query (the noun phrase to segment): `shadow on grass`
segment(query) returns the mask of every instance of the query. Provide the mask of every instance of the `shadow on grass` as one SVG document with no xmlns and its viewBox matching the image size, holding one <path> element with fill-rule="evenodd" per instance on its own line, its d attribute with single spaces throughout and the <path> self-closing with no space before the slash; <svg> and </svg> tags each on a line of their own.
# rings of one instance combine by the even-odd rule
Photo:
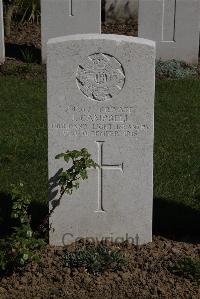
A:
<svg viewBox="0 0 200 299">
<path fill-rule="evenodd" d="M 43 221 L 48 214 L 48 206 L 45 204 L 34 202 L 32 202 L 29 208 L 29 213 L 31 216 L 31 225 L 34 231 L 35 230 L 38 228 L 38 227 Z"/>
<path fill-rule="evenodd" d="M 200 212 L 184 205 L 180 204 L 161 198 L 154 198 L 153 226 L 153 232 L 154 234 L 170 238 L 174 240 L 188 242 L 196 243 L 200 242 Z M 11 218 L 11 195 L 6 193 L 0 193 L 0 237 L 3 237 L 11 232 L 11 228 L 16 224 Z M 31 222 L 33 230 L 36 230 L 43 221 L 48 214 L 48 206 L 42 203 L 32 202 L 29 208 L 29 213 L 31 216 Z M 55 195 L 53 191 L 55 185 L 53 184 L 50 194 L 54 198 Z"/>
<path fill-rule="evenodd" d="M 154 198 L 153 221 L 153 233 L 157 235 L 162 235 L 160 236 L 168 237 L 174 240 L 187 242 L 198 243 L 200 240 L 200 211 L 193 209 L 182 204 L 177 203 L 161 198 Z"/>
<path fill-rule="evenodd" d="M 5 193 L 0 193 L 0 237 L 5 236 L 3 235 L 9 234 L 10 230 L 11 230 L 11 226 L 13 226 L 13 223 L 10 216 L 11 214 L 11 206 L 12 208 L 11 201 L 11 197 L 9 194 Z"/>
<path fill-rule="evenodd" d="M 6 57 L 9 57 L 17 59 L 27 63 L 41 63 L 41 50 L 33 46 L 23 45 L 8 43 L 6 43 L 5 46 L 5 53 Z"/>
<path fill-rule="evenodd" d="M 12 227 L 16 225 L 16 221 L 12 219 L 11 218 L 11 210 L 12 206 L 11 195 L 9 194 L 4 193 L 0 193 L 0 237 L 3 237 L 10 234 L 12 230 Z M 30 204 L 29 208 L 28 213 L 31 217 L 31 225 L 33 230 L 36 230 L 43 220 L 48 213 L 48 206 L 44 204 L 34 202 Z"/>
</svg>

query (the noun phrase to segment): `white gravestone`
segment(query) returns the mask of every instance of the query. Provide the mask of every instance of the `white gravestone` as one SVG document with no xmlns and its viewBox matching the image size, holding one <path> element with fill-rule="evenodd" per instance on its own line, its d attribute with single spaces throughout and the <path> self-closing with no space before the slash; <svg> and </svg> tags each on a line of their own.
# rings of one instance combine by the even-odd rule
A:
<svg viewBox="0 0 200 299">
<path fill-rule="evenodd" d="M 51 193 L 50 198 L 50 210 L 59 196 L 58 188 L 53 185 L 55 173 L 65 166 L 64 161 L 54 160 L 57 154 L 70 150 L 85 148 L 91 153 L 93 159 L 99 164 L 100 168 L 95 170 L 89 170 L 89 180 L 81 182 L 80 188 L 71 195 L 65 196 L 50 218 L 50 243 L 54 245 L 62 245 L 70 243 L 80 237 L 84 238 L 88 237 L 95 238 L 99 241 L 106 238 L 114 242 L 129 239 L 129 242 L 142 244 L 152 240 L 152 210 L 153 188 L 153 129 L 154 95 L 155 51 L 155 42 L 127 36 L 86 34 L 51 39 L 48 43 L 48 57 L 47 61 L 48 83 L 48 128 L 49 176 Z"/>
<path fill-rule="evenodd" d="M 48 39 L 52 38 L 74 34 L 91 33 L 101 33 L 101 0 L 41 0 L 41 25 L 42 47 L 42 60 L 45 64 L 46 60 L 46 46 Z"/>
<path fill-rule="evenodd" d="M 5 52 L 4 37 L 4 30 L 3 15 L 3 5 L 2 0 L 0 0 L 0 64 L 4 63 L 5 59 Z"/>
<path fill-rule="evenodd" d="M 138 36 L 144 38 L 148 38 L 156 41 L 156 46 L 157 58 L 164 60 L 171 59 L 182 60 L 188 63 L 198 64 L 199 42 L 199 26 L 200 4 L 200 0 L 139 0 L 139 17 Z"/>
</svg>

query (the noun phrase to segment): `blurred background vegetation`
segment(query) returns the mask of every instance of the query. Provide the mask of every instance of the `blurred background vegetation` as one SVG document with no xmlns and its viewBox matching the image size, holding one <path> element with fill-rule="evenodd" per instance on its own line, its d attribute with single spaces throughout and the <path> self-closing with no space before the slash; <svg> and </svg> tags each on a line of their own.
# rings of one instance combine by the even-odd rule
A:
<svg viewBox="0 0 200 299">
<path fill-rule="evenodd" d="M 4 12 L 5 30 L 5 34 L 8 38 L 9 37 L 11 32 L 11 23 L 14 19 L 19 22 L 26 22 L 39 23 L 40 17 L 40 0 L 3 0 L 4 8 Z"/>
<path fill-rule="evenodd" d="M 23 23 L 30 22 L 34 23 L 39 24 L 40 20 L 40 0 L 3 0 L 4 8 L 5 33 L 8 38 L 11 32 L 11 25 L 12 21 L 16 21 L 18 23 Z M 138 0 L 102 0 L 102 23 L 119 24 L 131 24 L 137 19 L 138 7 Z"/>
</svg>

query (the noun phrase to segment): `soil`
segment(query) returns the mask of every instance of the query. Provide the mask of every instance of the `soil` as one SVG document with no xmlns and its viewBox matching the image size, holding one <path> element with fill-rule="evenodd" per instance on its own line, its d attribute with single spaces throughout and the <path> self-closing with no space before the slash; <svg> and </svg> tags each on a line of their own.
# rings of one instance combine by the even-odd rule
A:
<svg viewBox="0 0 200 299">
<path fill-rule="evenodd" d="M 11 33 L 10 37 L 5 39 L 6 43 L 20 45 L 26 45 L 32 47 L 30 46 L 40 49 L 41 47 L 41 35 L 40 26 L 41 25 L 37 24 L 25 23 L 27 24 L 12 24 Z M 132 36 L 137 36 L 137 24 L 102 24 L 102 33 L 119 34 L 127 35 Z"/>
<path fill-rule="evenodd" d="M 133 23 L 134 24 L 103 24 L 102 27 L 102 33 L 111 34 L 116 34 L 132 36 L 138 36 L 138 25 Z"/>
<path fill-rule="evenodd" d="M 29 23 L 23 24 L 18 24 L 14 23 L 11 27 L 11 34 L 9 38 L 5 37 L 6 47 L 6 57 L 12 58 L 23 61 L 23 53 L 27 51 L 32 53 L 33 57 L 33 61 L 39 63 L 41 60 L 41 35 L 40 24 L 33 24 Z M 102 27 L 102 32 L 105 33 L 120 34 L 136 36 L 137 34 L 137 24 L 111 24 L 107 25 L 103 24 Z"/>
<path fill-rule="evenodd" d="M 43 299 L 58 298 L 72 298 L 76 299 L 81 298 L 161 298 L 170 298 L 200 298 L 200 289 L 197 283 L 187 278 L 175 275 L 170 269 L 180 257 L 185 256 L 198 257 L 200 254 L 200 244 L 191 244 L 174 241 L 159 237 L 154 237 L 153 242 L 139 247 L 127 245 L 123 248 L 128 258 L 129 262 L 127 269 L 123 271 L 111 272 L 108 271 L 97 275 L 87 273 L 83 268 L 75 269 L 71 269 L 64 266 L 63 249 L 52 247 L 47 247 L 43 252 L 40 264 L 33 263 L 29 264 L 24 270 L 13 273 L 11 276 L 0 279 L 0 298 L 6 299 L 25 298 Z"/>
<path fill-rule="evenodd" d="M 9 38 L 5 37 L 5 42 L 10 44 L 23 45 L 32 46 L 39 49 L 41 48 L 41 35 L 40 26 L 39 24 L 35 24 L 29 23 L 21 24 L 13 23 L 11 27 L 11 34 Z"/>
</svg>

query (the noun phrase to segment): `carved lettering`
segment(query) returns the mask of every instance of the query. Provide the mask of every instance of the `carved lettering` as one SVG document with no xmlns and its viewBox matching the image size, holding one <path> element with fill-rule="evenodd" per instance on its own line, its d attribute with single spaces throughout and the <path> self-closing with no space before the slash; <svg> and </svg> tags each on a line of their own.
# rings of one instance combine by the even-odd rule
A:
<svg viewBox="0 0 200 299">
<path fill-rule="evenodd" d="M 134 107 L 105 105 L 107 106 L 95 107 L 87 107 L 76 105 L 78 106 L 67 106 L 65 110 L 67 114 L 66 119 L 68 120 L 67 123 L 59 122 L 51 124 L 51 128 L 55 130 L 61 130 L 64 136 L 89 137 L 112 137 L 110 136 L 119 137 L 134 137 L 141 133 L 145 134 L 149 130 L 149 126 L 145 123 L 137 124 L 139 123 L 134 123 L 134 117 L 135 109 Z"/>
</svg>

